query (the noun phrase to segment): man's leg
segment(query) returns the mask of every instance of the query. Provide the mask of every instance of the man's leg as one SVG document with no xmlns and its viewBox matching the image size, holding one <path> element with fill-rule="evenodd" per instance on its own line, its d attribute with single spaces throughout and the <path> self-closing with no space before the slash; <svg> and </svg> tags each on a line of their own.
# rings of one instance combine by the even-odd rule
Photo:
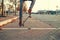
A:
<svg viewBox="0 0 60 40">
<path fill-rule="evenodd" d="M 31 12 L 36 0 L 28 0 L 31 1 L 31 4 L 28 11 L 30 19 L 31 17 Z"/>
<path fill-rule="evenodd" d="M 23 0 L 20 0 L 20 7 L 19 18 L 19 26 L 22 26 L 22 12 L 23 4 Z"/>
<path fill-rule="evenodd" d="M 31 1 L 31 4 L 28 11 L 30 19 L 31 17 L 31 12 L 36 0 L 23 0 L 26 1 Z"/>
<path fill-rule="evenodd" d="M 33 10 L 30 9 L 28 11 L 30 19 L 31 17 L 31 11 Z"/>
</svg>

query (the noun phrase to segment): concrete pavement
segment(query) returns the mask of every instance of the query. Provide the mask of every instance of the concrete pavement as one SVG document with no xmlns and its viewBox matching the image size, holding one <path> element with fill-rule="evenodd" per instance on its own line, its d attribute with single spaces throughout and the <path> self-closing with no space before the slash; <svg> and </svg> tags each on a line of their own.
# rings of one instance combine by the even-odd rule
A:
<svg viewBox="0 0 60 40">
<path fill-rule="evenodd" d="M 24 23 L 24 27 L 19 27 L 18 23 L 19 23 L 19 20 L 18 19 L 12 23 L 8 24 L 7 25 L 3 26 L 3 28 L 6 28 L 6 29 L 0 30 L 0 40 L 60 40 L 60 39 L 57 39 L 60 38 L 60 36 L 58 35 L 56 35 L 60 33 L 60 30 L 59 30 L 59 33 L 58 33 L 58 29 L 39 29 L 39 28 L 55 28 L 53 26 L 49 25 L 43 21 L 40 20 L 45 20 L 46 21 L 46 19 L 48 19 L 48 21 L 53 21 L 48 19 L 48 17 L 47 16 L 40 16 L 40 15 L 39 16 L 38 15 L 33 16 L 33 17 L 26 20 L 26 22 Z M 29 30 L 24 28 L 32 28 L 31 30 Z M 24 21 L 26 19 L 26 14 L 23 20 Z M 33 29 L 33 28 L 36 28 L 36 29 Z M 51 18 L 53 19 L 54 17 L 52 18 L 52 17 Z M 45 17 L 47 17 L 47 18 L 45 18 Z M 56 34 L 54 34 L 55 32 Z M 11 28 L 9 29 L 9 28 Z M 14 28 L 16 28 L 14 29 Z M 37 16 L 38 16 L 38 17 Z M 56 16 L 55 16 L 56 17 Z M 44 18 L 43 18 L 44 17 Z M 57 33 L 56 32 L 57 32 Z M 53 35 L 54 34 L 54 35 Z M 56 39 L 55 39 L 56 38 Z"/>
<path fill-rule="evenodd" d="M 56 31 L 54 30 L 24 30 L 16 29 L 18 30 L 14 29 L 16 30 L 12 29 L 10 30 L 0 30 L 0 40 L 48 40 L 49 38 L 47 37 L 49 37 L 51 32 Z"/>
<path fill-rule="evenodd" d="M 39 20 L 44 22 L 45 23 L 54 27 L 55 28 L 59 28 L 60 26 L 60 15 L 49 15 L 43 14 L 45 15 L 37 14 L 32 14 L 32 16 Z"/>
<path fill-rule="evenodd" d="M 37 28 L 38 27 L 38 28 L 57 28 L 58 27 L 59 28 L 59 23 L 60 23 L 59 19 L 60 20 L 59 16 L 60 17 L 60 15 L 40 15 L 40 14 L 32 14 L 32 18 L 28 18 L 24 24 L 24 28 L 26 28 L 26 27 L 32 27 L 33 29 L 34 27 Z M 3 27 L 6 27 L 6 28 L 11 28 L 11 27 L 14 28 L 15 27 L 15 28 L 19 28 L 19 24 L 18 23 L 19 23 L 19 20 L 18 19 L 14 23 L 11 23 Z M 25 14 L 23 15 L 23 22 L 26 19 L 28 15 Z M 11 25 L 13 25 L 11 26 Z M 56 27 L 56 26 L 58 26 Z M 46 26 L 47 25 L 47 26 Z M 12 26 L 13 26 L 13 27 Z"/>
<path fill-rule="evenodd" d="M 24 24 L 24 27 L 22 28 L 51 28 L 53 27 L 39 20 L 35 20 L 35 18 L 31 17 L 33 18 L 28 18 Z M 15 22 L 8 24 L 2 27 L 7 28 L 19 28 L 19 23 L 18 25 L 19 21 L 18 18 Z M 24 18 L 23 22 L 25 20 Z"/>
<path fill-rule="evenodd" d="M 60 30 L 58 31 L 59 30 L 55 30 L 49 29 L 51 30 L 47 29 L 45 29 L 37 30 L 39 29 L 31 30 L 25 29 L 27 30 L 23 29 L 2 29 L 4 30 L 0 30 L 0 40 L 58 40 L 60 39 L 59 35 Z M 55 39 L 55 37 L 56 37 L 56 38 Z M 59 39 L 58 39 L 58 38 L 59 38 Z"/>
</svg>

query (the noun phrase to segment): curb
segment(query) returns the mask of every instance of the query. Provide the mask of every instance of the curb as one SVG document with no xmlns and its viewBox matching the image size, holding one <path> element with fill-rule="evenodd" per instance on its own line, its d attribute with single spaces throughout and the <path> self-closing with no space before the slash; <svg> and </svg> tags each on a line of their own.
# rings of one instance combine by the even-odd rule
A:
<svg viewBox="0 0 60 40">
<path fill-rule="evenodd" d="M 8 19 L 4 21 L 0 22 L 0 27 L 2 27 L 3 26 L 16 20 L 18 17 L 13 17 L 15 18 Z"/>
</svg>

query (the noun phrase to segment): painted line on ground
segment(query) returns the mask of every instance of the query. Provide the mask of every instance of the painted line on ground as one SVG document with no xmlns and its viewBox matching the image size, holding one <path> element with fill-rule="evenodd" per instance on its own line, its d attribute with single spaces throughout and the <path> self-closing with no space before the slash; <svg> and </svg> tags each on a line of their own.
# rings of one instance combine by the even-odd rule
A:
<svg viewBox="0 0 60 40">
<path fill-rule="evenodd" d="M 60 29 L 60 28 L 3 28 L 1 29 L 8 30 L 15 30 L 13 29 L 25 30 L 29 29 L 34 30 L 56 30 Z"/>
</svg>

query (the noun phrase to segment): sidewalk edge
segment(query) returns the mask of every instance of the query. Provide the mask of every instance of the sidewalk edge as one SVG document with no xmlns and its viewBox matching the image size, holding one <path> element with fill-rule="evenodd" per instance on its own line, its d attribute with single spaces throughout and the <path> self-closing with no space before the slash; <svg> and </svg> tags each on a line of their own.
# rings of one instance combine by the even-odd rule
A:
<svg viewBox="0 0 60 40">
<path fill-rule="evenodd" d="M 12 22 L 18 18 L 19 17 L 13 17 L 15 18 L 8 19 L 4 21 L 0 22 L 0 27 L 1 27 L 11 22 Z"/>
</svg>

